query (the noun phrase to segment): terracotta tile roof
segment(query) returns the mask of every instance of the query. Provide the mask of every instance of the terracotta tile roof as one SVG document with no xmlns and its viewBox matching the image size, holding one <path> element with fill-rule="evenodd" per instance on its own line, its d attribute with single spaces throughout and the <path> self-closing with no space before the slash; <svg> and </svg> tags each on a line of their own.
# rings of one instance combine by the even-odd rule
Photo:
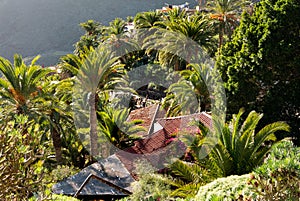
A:
<svg viewBox="0 0 300 201">
<path fill-rule="evenodd" d="M 158 165 L 162 165 L 167 160 L 169 155 L 170 157 L 175 154 L 179 155 L 184 154 L 185 146 L 181 143 L 177 141 L 172 144 L 173 148 L 171 150 L 168 144 L 168 140 L 171 138 L 171 134 L 179 130 L 194 133 L 198 132 L 198 127 L 189 124 L 194 120 L 200 120 L 206 127 L 211 127 L 211 116 L 206 113 L 199 113 L 190 115 L 175 117 L 158 119 L 157 122 L 162 125 L 163 129 L 156 132 L 144 139 L 139 140 L 135 142 L 135 145 L 122 151 L 117 152 L 116 155 L 132 175 L 132 176 L 136 178 L 135 171 L 135 161 L 138 160 L 145 159 L 157 168 Z M 174 153 L 174 149 L 176 150 Z"/>
<path fill-rule="evenodd" d="M 122 151 L 117 152 L 116 155 L 124 165 L 130 173 L 134 176 L 135 165 L 134 165 L 137 160 L 147 159 L 148 161 L 152 159 L 153 165 L 157 164 L 158 160 L 153 159 L 153 152 L 158 152 L 157 150 L 161 149 L 167 145 L 166 142 L 169 137 L 165 131 L 166 130 L 159 130 L 148 138 L 139 140 L 135 142 L 135 145 Z"/>
<path fill-rule="evenodd" d="M 180 131 L 193 132 L 193 133 L 198 132 L 198 130 L 197 126 L 190 125 L 193 120 L 198 120 L 203 123 L 206 127 L 211 128 L 212 124 L 212 120 L 210 115 L 204 112 L 200 113 L 198 113 L 190 115 L 181 116 L 177 117 L 173 117 L 158 119 L 157 121 L 166 131 L 170 136 L 173 133 Z"/>
<path fill-rule="evenodd" d="M 128 121 L 137 120 L 141 120 L 144 122 L 138 125 L 142 126 L 147 130 L 137 133 L 137 135 L 142 136 L 147 136 L 149 130 L 154 116 L 158 106 L 160 106 L 156 104 L 152 104 L 154 105 L 147 106 L 147 107 L 134 110 L 131 111 L 128 118 Z M 165 112 L 164 111 L 160 111 L 156 114 L 156 118 L 161 118 L 164 116 Z"/>
</svg>

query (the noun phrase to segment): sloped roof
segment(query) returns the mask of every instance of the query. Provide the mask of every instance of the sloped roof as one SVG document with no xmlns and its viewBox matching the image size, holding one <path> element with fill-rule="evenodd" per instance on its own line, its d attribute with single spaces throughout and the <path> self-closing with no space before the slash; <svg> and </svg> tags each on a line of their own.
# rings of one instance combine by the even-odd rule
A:
<svg viewBox="0 0 300 201">
<path fill-rule="evenodd" d="M 131 111 L 127 120 L 129 121 L 136 120 L 140 120 L 144 121 L 138 126 L 143 126 L 146 130 L 147 131 L 142 131 L 136 134 L 143 137 L 147 136 L 148 132 L 148 131 L 152 125 L 154 119 L 164 117 L 165 112 L 159 110 L 159 106 L 158 104 L 154 104 L 143 108 L 136 109 Z"/>
<path fill-rule="evenodd" d="M 205 127 L 211 128 L 212 126 L 212 121 L 211 116 L 204 112 L 200 112 L 202 113 L 198 113 L 189 115 L 175 117 L 163 118 L 157 120 L 157 124 L 158 123 L 165 129 L 167 133 L 171 135 L 171 134 L 176 132 L 179 131 L 184 131 L 189 132 L 196 133 L 198 130 L 197 126 L 193 125 L 191 125 L 191 122 L 194 120 L 198 120 L 203 123 Z"/>
<path fill-rule="evenodd" d="M 194 120 L 199 120 L 206 126 L 210 128 L 212 124 L 211 116 L 203 112 L 195 114 L 183 116 L 157 119 L 157 122 L 164 128 L 156 132 L 144 139 L 139 140 L 135 142 L 135 145 L 122 151 L 116 153 L 117 157 L 121 160 L 124 165 L 134 178 L 136 178 L 135 169 L 135 161 L 143 159 L 144 160 L 146 159 L 151 164 L 156 167 L 158 167 L 158 163 L 161 163 L 161 165 L 173 156 L 180 156 L 184 154 L 185 147 L 182 143 L 178 142 L 172 142 L 172 148 L 169 147 L 168 138 L 169 140 L 174 132 L 180 131 L 184 131 L 192 133 L 198 133 L 198 127 L 190 124 Z"/>
<path fill-rule="evenodd" d="M 138 160 L 146 160 L 156 167 L 162 165 L 175 155 L 180 156 L 184 154 L 185 148 L 183 144 L 179 141 L 177 141 L 170 143 L 168 141 L 173 133 L 179 131 L 187 131 L 193 133 L 198 132 L 198 127 L 189 124 L 194 120 L 199 120 L 207 127 L 211 128 L 212 123 L 211 116 L 206 113 L 199 113 L 197 114 L 167 118 L 161 118 L 156 121 L 162 126 L 162 129 L 152 134 L 146 138 L 136 141 L 135 145 L 124 150 L 121 150 L 106 159 L 102 160 L 87 167 L 77 174 L 58 183 L 53 186 L 53 192 L 57 194 L 75 195 L 85 181 L 91 174 L 102 179 L 91 179 L 83 186 L 78 195 L 84 196 L 87 195 L 94 195 L 103 196 L 107 195 L 126 196 L 126 192 L 131 192 L 130 184 L 137 179 L 135 172 L 135 162 Z M 135 114 L 130 117 L 132 118 L 140 118 L 144 112 L 148 110 L 147 114 L 155 107 L 150 107 L 145 110 L 140 109 L 140 114 Z"/>
<path fill-rule="evenodd" d="M 116 153 L 117 157 L 121 160 L 124 165 L 134 178 L 136 178 L 135 167 L 135 162 L 139 160 L 146 160 L 151 164 L 156 167 L 157 167 L 164 164 L 168 158 L 172 157 L 172 153 L 169 153 L 170 149 L 164 149 L 168 145 L 167 141 L 170 137 L 166 131 L 164 130 L 159 130 L 148 138 L 139 140 L 135 142 L 135 145 L 124 150 L 122 150 Z"/>
<path fill-rule="evenodd" d="M 112 155 L 107 158 L 93 164 L 85 168 L 78 173 L 60 182 L 55 184 L 52 189 L 54 193 L 59 194 L 70 195 L 74 196 L 77 192 L 79 196 L 92 195 L 113 195 L 124 196 L 128 195 L 131 191 L 130 185 L 134 180 L 128 171 L 116 155 Z M 92 177 L 85 185 L 84 183 L 90 175 L 94 175 L 96 177 Z M 97 179 L 97 177 L 102 179 Z M 80 186 L 82 189 L 80 190 Z M 76 191 L 81 190 L 78 192 Z"/>
</svg>

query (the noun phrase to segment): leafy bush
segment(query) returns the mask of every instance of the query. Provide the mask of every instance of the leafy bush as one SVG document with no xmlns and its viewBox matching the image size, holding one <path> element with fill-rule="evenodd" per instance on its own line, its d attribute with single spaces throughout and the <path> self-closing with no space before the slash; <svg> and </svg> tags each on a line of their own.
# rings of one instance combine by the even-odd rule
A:
<svg viewBox="0 0 300 201">
<path fill-rule="evenodd" d="M 249 174 L 245 174 L 240 176 L 234 175 L 223 178 L 219 178 L 208 184 L 204 186 L 200 187 L 200 188 L 197 195 L 196 194 L 195 200 L 200 201 L 214 200 L 218 200 L 229 201 L 237 199 L 241 199 L 244 197 L 250 197 L 254 198 L 256 197 L 255 193 L 252 192 L 251 187 L 252 186 L 247 185 L 247 182 L 249 178 Z"/>
<path fill-rule="evenodd" d="M 35 192 L 33 197 L 30 198 L 30 201 L 50 200 L 68 200 L 72 201 L 78 199 L 73 199 L 67 196 L 64 196 L 53 194 L 51 190 L 53 185 L 59 181 L 63 180 L 65 178 L 75 174 L 79 172 L 79 169 L 76 168 L 72 166 L 66 166 L 58 165 L 51 170 L 49 169 L 48 173 L 44 176 L 42 181 L 41 182 L 41 187 L 39 192 Z"/>
<path fill-rule="evenodd" d="M 42 186 L 41 182 L 46 171 L 43 165 L 49 150 L 47 148 L 47 142 L 43 143 L 40 141 L 42 134 L 39 128 L 39 126 L 30 121 L 28 121 L 26 117 L 21 116 L 17 116 L 15 121 L 11 121 L 2 125 L 1 123 L 0 134 L 0 197 L 4 199 L 10 200 L 14 199 L 19 200 L 26 200 L 33 195 L 33 192 L 38 192 Z"/>
<path fill-rule="evenodd" d="M 168 178 L 162 177 L 164 176 L 156 173 L 155 174 L 155 169 L 146 161 L 139 161 L 137 164 L 136 170 L 139 177 L 139 181 L 134 182 L 132 185 L 133 190 L 133 194 L 130 196 L 129 200 L 136 201 L 141 201 L 162 200 L 169 200 L 171 192 L 170 186 L 167 183 Z"/>
<path fill-rule="evenodd" d="M 2 123 L 0 127 L 0 196 L 1 200 L 44 200 L 46 199 L 61 200 L 64 198 L 56 198 L 56 195 L 52 195 L 51 190 L 52 185 L 65 177 L 73 174 L 78 171 L 78 170 L 73 167 L 63 166 L 52 166 L 49 164 L 48 157 L 51 153 L 51 142 L 43 140 L 42 139 L 44 132 L 39 125 L 34 123 L 34 121 L 29 121 L 27 117 L 23 116 L 15 116 L 15 120 Z"/>
<path fill-rule="evenodd" d="M 231 176 L 224 178 L 220 178 L 200 188 L 196 197 L 194 199 L 198 201 L 207 200 L 224 200 L 222 201 L 231 200 L 259 200 L 263 201 L 272 200 L 287 200 L 292 201 L 297 200 L 300 196 L 300 147 L 294 147 L 292 142 L 288 141 L 281 141 L 273 146 L 270 153 L 266 159 L 263 165 L 255 169 L 253 173 L 240 176 Z"/>
<path fill-rule="evenodd" d="M 288 141 L 282 141 L 272 147 L 272 150 L 270 154 L 263 165 L 258 168 L 254 170 L 254 172 L 251 176 L 250 185 L 251 183 L 255 190 L 259 195 L 260 200 L 289 200 L 291 201 L 298 200 L 300 196 L 300 147 L 294 147 L 292 142 Z"/>
</svg>

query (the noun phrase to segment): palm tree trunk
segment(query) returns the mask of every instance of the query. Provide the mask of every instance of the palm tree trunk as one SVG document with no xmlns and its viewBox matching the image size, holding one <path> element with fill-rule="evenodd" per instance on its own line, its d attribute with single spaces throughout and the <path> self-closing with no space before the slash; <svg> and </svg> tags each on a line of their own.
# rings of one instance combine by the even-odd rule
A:
<svg viewBox="0 0 300 201">
<path fill-rule="evenodd" d="M 63 161 L 61 148 L 62 144 L 62 142 L 60 134 L 57 128 L 57 125 L 59 125 L 60 118 L 58 113 L 54 110 L 52 108 L 50 116 L 50 124 L 51 128 L 50 131 L 53 144 L 53 146 L 55 150 L 55 155 L 57 163 L 61 164 Z"/>
<path fill-rule="evenodd" d="M 219 34 L 219 49 L 220 49 L 223 43 L 223 30 L 221 30 Z"/>
<path fill-rule="evenodd" d="M 91 155 L 94 156 L 98 156 L 99 151 L 98 148 L 98 142 L 97 127 L 97 123 L 96 108 L 95 101 L 96 93 L 91 91 L 89 99 L 90 111 L 90 137 Z"/>
<path fill-rule="evenodd" d="M 219 50 L 223 44 L 224 40 L 225 27 L 225 23 L 224 25 L 225 22 L 222 23 L 220 24 L 219 37 Z"/>
<path fill-rule="evenodd" d="M 61 147 L 61 138 L 59 133 L 56 128 L 52 127 L 51 132 L 52 139 L 54 148 L 55 150 L 55 154 L 56 160 L 60 165 L 63 161 Z"/>
</svg>

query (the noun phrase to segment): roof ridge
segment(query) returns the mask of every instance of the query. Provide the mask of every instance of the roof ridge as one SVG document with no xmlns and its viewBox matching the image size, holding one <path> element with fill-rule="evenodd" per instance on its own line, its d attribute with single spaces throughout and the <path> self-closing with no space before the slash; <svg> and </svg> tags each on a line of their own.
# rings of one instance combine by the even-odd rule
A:
<svg viewBox="0 0 300 201">
<path fill-rule="evenodd" d="M 161 118 L 157 118 L 157 120 L 163 120 L 161 119 L 165 120 L 169 120 L 183 118 L 191 116 L 192 117 L 196 115 L 200 115 L 203 114 L 208 117 L 211 118 L 211 114 L 210 116 L 209 114 L 205 112 L 201 112 L 199 113 L 195 113 L 187 115 L 183 115 L 174 117 L 167 117 Z"/>
</svg>

